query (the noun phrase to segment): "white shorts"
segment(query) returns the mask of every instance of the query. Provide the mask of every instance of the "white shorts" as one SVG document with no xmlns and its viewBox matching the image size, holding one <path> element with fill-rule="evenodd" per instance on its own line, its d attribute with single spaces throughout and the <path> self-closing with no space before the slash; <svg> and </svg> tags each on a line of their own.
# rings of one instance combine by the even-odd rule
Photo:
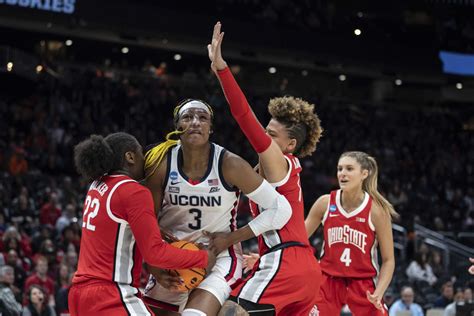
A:
<svg viewBox="0 0 474 316">
<path fill-rule="evenodd" d="M 217 258 L 216 263 L 211 272 L 199 285 L 197 288 L 205 290 L 211 293 L 217 298 L 221 305 L 226 301 L 230 294 L 232 285 L 242 277 L 242 250 L 240 244 L 233 246 L 234 254 L 230 256 L 228 251 L 221 253 Z M 177 312 L 182 312 L 187 302 L 189 292 L 183 293 L 173 292 L 161 286 L 151 274 L 148 283 L 145 289 L 144 300 L 148 305 L 159 308 Z"/>
</svg>

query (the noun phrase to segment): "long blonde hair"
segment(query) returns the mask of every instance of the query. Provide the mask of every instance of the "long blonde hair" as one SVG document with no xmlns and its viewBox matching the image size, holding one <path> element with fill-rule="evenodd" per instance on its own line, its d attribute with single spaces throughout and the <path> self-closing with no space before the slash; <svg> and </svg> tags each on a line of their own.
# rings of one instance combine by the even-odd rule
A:
<svg viewBox="0 0 474 316">
<path fill-rule="evenodd" d="M 178 144 L 179 140 L 171 139 L 172 136 L 181 134 L 185 131 L 176 130 L 171 132 L 166 135 L 166 140 L 150 149 L 145 153 L 145 167 L 144 165 L 146 179 L 153 175 L 170 148 Z"/>
<path fill-rule="evenodd" d="M 350 157 L 356 160 L 361 166 L 361 170 L 368 170 L 368 174 L 367 178 L 363 181 L 362 185 L 362 189 L 368 193 L 372 197 L 374 201 L 382 207 L 382 209 L 390 215 L 392 219 L 394 218 L 398 218 L 399 214 L 395 210 L 393 206 L 378 190 L 378 168 L 376 160 L 371 156 L 364 152 L 358 151 L 349 151 L 342 154 L 339 159 L 346 157 Z"/>
<path fill-rule="evenodd" d="M 211 106 L 207 103 L 201 100 L 193 99 L 185 99 L 176 106 L 173 111 L 173 117 L 176 129 L 166 135 L 165 141 L 159 144 L 148 150 L 145 154 L 145 173 L 146 179 L 153 175 L 156 170 L 166 155 L 168 150 L 179 143 L 179 136 L 187 130 L 179 130 L 177 125 L 179 118 L 179 111 L 183 106 L 189 102 L 196 100 L 204 104 L 209 108 L 210 114 L 212 119 L 213 115 L 213 111 Z M 173 136 L 178 136 L 178 139 L 172 139 Z"/>
</svg>

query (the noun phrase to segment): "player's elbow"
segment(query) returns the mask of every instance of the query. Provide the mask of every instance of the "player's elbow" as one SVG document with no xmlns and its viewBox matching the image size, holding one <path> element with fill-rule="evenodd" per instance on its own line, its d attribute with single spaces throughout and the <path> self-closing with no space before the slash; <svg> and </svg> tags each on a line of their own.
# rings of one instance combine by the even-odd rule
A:
<svg viewBox="0 0 474 316">
<path fill-rule="evenodd" d="M 273 219 L 273 225 L 274 229 L 281 229 L 287 224 L 291 217 L 292 213 L 292 209 L 290 204 L 287 199 L 283 196 L 279 194 L 277 202 L 277 206 L 274 218 Z"/>
</svg>

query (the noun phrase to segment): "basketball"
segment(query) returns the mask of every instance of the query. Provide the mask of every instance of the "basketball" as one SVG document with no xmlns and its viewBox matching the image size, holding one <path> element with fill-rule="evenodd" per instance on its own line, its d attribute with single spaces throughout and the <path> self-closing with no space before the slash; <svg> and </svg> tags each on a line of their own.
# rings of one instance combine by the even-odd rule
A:
<svg viewBox="0 0 474 316">
<path fill-rule="evenodd" d="M 170 270 L 169 269 L 170 273 L 174 273 L 182 278 L 185 283 L 178 287 L 178 291 L 186 292 L 192 290 L 200 284 L 204 278 L 206 273 L 204 268 L 193 268 L 191 269 L 182 269 Z M 182 240 L 171 243 L 171 245 L 177 248 L 189 250 L 200 250 L 194 243 L 187 241 Z"/>
</svg>

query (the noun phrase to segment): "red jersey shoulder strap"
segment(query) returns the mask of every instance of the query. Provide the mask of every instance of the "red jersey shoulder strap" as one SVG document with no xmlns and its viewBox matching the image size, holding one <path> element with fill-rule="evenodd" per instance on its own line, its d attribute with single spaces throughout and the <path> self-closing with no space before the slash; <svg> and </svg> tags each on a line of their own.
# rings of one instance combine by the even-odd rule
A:
<svg viewBox="0 0 474 316">
<path fill-rule="evenodd" d="M 324 225 L 330 212 L 332 213 L 337 211 L 336 200 L 336 198 L 337 190 L 330 192 L 330 196 L 328 200 L 328 204 L 322 220 L 322 224 Z"/>
<path fill-rule="evenodd" d="M 330 198 L 329 205 L 333 205 L 337 207 L 336 204 L 337 204 L 336 201 L 337 192 L 340 190 L 334 190 L 330 192 Z"/>
</svg>

